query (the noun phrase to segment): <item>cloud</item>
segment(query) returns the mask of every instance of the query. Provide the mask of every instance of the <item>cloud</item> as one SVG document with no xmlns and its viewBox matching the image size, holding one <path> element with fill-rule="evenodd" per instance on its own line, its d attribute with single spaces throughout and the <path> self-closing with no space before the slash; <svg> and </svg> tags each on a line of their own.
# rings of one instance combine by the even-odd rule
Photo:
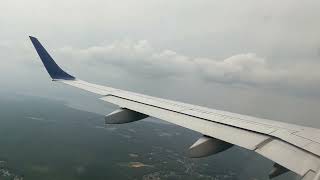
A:
<svg viewBox="0 0 320 180">
<path fill-rule="evenodd" d="M 233 55 L 224 59 L 217 59 L 206 57 L 192 57 L 178 53 L 172 50 L 158 50 L 152 46 L 147 40 L 134 41 L 126 40 L 114 42 L 110 44 L 90 47 L 81 49 L 69 47 L 60 48 L 57 52 L 61 55 L 75 60 L 79 60 L 82 62 L 73 62 L 78 64 L 81 63 L 93 65 L 97 67 L 104 67 L 107 65 L 112 65 L 124 69 L 133 75 L 142 75 L 160 78 L 177 77 L 183 77 L 187 78 L 191 76 L 196 77 L 208 82 L 216 82 L 230 84 L 236 84 L 253 86 L 288 87 L 288 88 L 295 87 L 304 88 L 312 86 L 320 81 L 320 74 L 316 71 L 318 64 L 307 64 L 302 62 L 293 64 L 283 64 L 271 62 L 265 58 L 261 57 L 254 53 L 246 53 Z"/>
<path fill-rule="evenodd" d="M 150 45 L 148 41 L 144 40 L 136 41 L 125 40 L 115 42 L 109 45 L 105 45 L 89 47 L 84 49 L 77 49 L 70 47 L 59 48 L 57 52 L 63 57 L 75 60 L 79 60 L 83 63 L 97 66 L 101 66 L 102 64 L 110 66 L 111 65 L 120 67 L 125 69 L 132 73 L 137 74 L 149 76 L 158 77 L 178 76 L 194 71 L 192 59 L 186 56 L 181 55 L 171 50 L 157 51 Z M 73 62 L 76 63 L 81 63 L 79 62 Z"/>
<path fill-rule="evenodd" d="M 248 53 L 244 54 L 240 54 L 234 55 L 223 60 L 219 61 L 206 58 L 197 58 L 195 61 L 200 72 L 202 72 L 203 76 L 209 80 L 221 82 L 237 83 L 254 84 L 258 84 L 270 82 L 280 78 L 280 74 L 275 77 L 274 73 L 276 73 L 275 71 L 269 68 L 265 60 L 252 53 Z"/>
</svg>

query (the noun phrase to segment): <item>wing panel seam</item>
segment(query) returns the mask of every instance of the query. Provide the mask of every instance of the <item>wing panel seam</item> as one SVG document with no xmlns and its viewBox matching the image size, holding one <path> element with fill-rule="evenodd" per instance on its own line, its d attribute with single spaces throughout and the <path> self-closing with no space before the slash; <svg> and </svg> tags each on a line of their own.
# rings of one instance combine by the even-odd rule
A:
<svg viewBox="0 0 320 180">
<path fill-rule="evenodd" d="M 270 136 L 271 140 L 264 143 L 262 142 L 263 144 L 260 143 L 261 145 L 258 144 L 259 148 L 260 148 L 272 141 L 274 139 L 278 139 L 284 142 L 286 142 L 292 145 L 293 146 L 298 148 L 302 150 L 310 153 L 315 155 L 319 157 L 320 156 L 316 154 L 301 147 L 295 145 L 290 142 L 284 140 L 278 137 L 273 136 L 269 134 L 266 134 L 254 131 L 231 125 L 222 123 L 220 122 L 212 121 L 201 117 L 193 116 L 195 115 L 186 114 L 182 112 L 176 111 L 169 109 L 168 109 L 154 105 L 152 105 L 145 103 L 130 99 L 114 95 L 110 94 L 112 95 L 108 95 L 118 98 L 123 99 L 134 102 L 141 104 L 142 104 L 158 108 L 169 111 L 185 115 L 195 118 L 201 119 L 207 121 L 217 123 L 223 125 L 225 125 L 236 128 L 251 132 L 253 132 L 259 134 L 266 135 Z"/>
</svg>

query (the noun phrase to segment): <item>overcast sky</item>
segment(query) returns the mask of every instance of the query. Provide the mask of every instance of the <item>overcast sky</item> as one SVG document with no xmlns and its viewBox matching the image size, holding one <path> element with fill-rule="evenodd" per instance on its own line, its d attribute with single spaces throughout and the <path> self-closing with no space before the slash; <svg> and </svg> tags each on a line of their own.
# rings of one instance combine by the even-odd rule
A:
<svg viewBox="0 0 320 180">
<path fill-rule="evenodd" d="M 320 22 L 320 1 L 299 0 L 267 1 L 244 0 L 240 1 L 192 0 L 100 0 L 70 0 L 66 1 L 52 0 L 0 0 L 0 73 L 1 93 L 6 94 L 24 94 L 62 99 L 71 104 L 86 104 L 86 108 L 90 108 L 86 100 L 95 97 L 78 90 L 51 82 L 29 40 L 28 35 L 36 36 L 48 50 L 60 65 L 72 74 L 82 79 L 124 89 L 229 111 L 312 126 L 320 127 L 319 111 L 320 103 Z"/>
</svg>

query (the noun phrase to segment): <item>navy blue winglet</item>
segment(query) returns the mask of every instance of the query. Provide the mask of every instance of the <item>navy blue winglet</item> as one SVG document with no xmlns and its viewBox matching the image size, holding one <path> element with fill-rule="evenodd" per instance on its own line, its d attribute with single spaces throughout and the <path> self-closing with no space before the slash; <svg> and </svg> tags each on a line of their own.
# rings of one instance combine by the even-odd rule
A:
<svg viewBox="0 0 320 180">
<path fill-rule="evenodd" d="M 55 62 L 49 54 L 41 44 L 36 37 L 29 36 L 37 52 L 47 71 L 53 80 L 74 80 L 75 78 L 61 69 Z"/>
</svg>

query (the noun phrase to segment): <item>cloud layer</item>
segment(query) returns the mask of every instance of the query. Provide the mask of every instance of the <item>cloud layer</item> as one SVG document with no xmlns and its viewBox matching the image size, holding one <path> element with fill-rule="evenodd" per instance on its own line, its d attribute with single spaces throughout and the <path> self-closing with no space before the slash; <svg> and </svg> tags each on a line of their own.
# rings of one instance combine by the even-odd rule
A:
<svg viewBox="0 0 320 180">
<path fill-rule="evenodd" d="M 77 64 L 82 63 L 106 68 L 111 65 L 124 69 L 133 75 L 137 74 L 147 76 L 162 78 L 174 77 L 183 78 L 194 77 L 199 78 L 205 81 L 232 84 L 256 86 L 287 87 L 298 87 L 303 88 L 317 85 L 320 79 L 320 75 L 316 70 L 317 64 L 296 63 L 288 64 L 272 63 L 265 58 L 261 57 L 254 53 L 248 53 L 238 54 L 222 59 L 217 59 L 206 57 L 192 57 L 178 53 L 172 50 L 159 50 L 150 45 L 148 41 L 144 40 L 136 41 L 124 40 L 122 41 L 117 41 L 107 45 L 94 46 L 86 48 L 78 48 L 66 47 L 58 49 L 57 53 L 66 58 L 82 62 L 72 62 Z"/>
</svg>

